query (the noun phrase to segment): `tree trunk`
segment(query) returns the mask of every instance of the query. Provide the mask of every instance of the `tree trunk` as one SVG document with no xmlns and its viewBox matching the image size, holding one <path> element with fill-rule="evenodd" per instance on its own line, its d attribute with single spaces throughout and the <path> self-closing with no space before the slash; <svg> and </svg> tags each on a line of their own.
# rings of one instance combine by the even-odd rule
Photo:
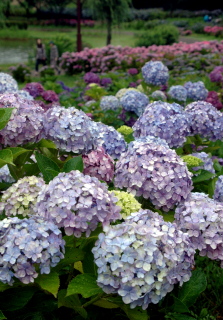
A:
<svg viewBox="0 0 223 320">
<path fill-rule="evenodd" d="M 82 46 L 81 31 L 81 19 L 82 5 L 81 0 L 77 0 L 77 52 L 80 52 L 82 50 Z"/>
<path fill-rule="evenodd" d="M 107 45 L 111 44 L 112 34 L 112 21 L 111 19 L 107 19 L 107 38 L 106 45 Z"/>
</svg>

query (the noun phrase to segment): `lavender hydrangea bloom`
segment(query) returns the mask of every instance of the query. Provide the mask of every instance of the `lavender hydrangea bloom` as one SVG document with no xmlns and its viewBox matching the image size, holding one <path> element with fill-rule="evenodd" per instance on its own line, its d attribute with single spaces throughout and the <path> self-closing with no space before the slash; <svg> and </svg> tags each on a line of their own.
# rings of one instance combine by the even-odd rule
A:
<svg viewBox="0 0 223 320">
<path fill-rule="evenodd" d="M 118 201 L 113 194 L 109 193 L 106 184 L 100 182 L 97 178 L 82 174 L 78 171 L 72 171 L 68 173 L 61 173 L 47 184 L 39 194 L 36 205 L 36 209 L 37 214 L 48 219 L 52 219 L 59 227 L 63 227 L 67 235 L 74 235 L 79 238 L 84 231 L 87 237 L 90 235 L 91 231 L 95 230 L 100 222 L 104 226 L 108 225 L 110 222 L 120 218 L 120 208 L 114 204 Z"/>
<path fill-rule="evenodd" d="M 183 232 L 187 232 L 195 249 L 198 249 L 201 256 L 207 256 L 211 259 L 221 261 L 221 267 L 223 267 L 223 205 L 209 198 L 207 194 L 201 193 L 191 193 L 190 197 L 184 202 L 180 203 L 175 212 L 175 220 L 178 226 Z"/>
<path fill-rule="evenodd" d="M 135 90 L 129 90 L 121 97 L 120 102 L 122 106 L 126 111 L 130 111 L 134 112 L 139 116 L 143 113 L 145 109 L 149 102 L 149 99 L 145 94 Z"/>
<path fill-rule="evenodd" d="M 58 95 L 52 90 L 47 90 L 42 93 L 41 94 L 42 98 L 48 102 L 57 102 L 58 104 L 59 99 Z"/>
<path fill-rule="evenodd" d="M 84 164 L 84 169 L 83 173 L 86 175 L 91 175 L 89 176 L 95 177 L 101 180 L 108 182 L 112 181 L 114 174 L 114 162 L 112 158 L 107 154 L 106 154 L 104 149 L 102 147 L 98 147 L 97 149 L 91 152 L 87 155 L 82 156 Z"/>
<path fill-rule="evenodd" d="M 100 85 L 104 87 L 107 87 L 112 84 L 112 82 L 111 78 L 102 78 L 100 82 Z"/>
<path fill-rule="evenodd" d="M 183 101 L 185 102 L 187 98 L 187 91 L 184 87 L 180 85 L 175 85 L 177 86 L 171 86 L 168 92 L 168 93 L 170 96 L 170 97 L 179 101 Z"/>
<path fill-rule="evenodd" d="M 190 193 L 192 189 L 191 173 L 188 170 L 186 165 L 181 158 L 177 155 L 175 151 L 153 142 L 134 141 L 130 143 L 127 151 L 121 155 L 120 159 L 117 161 L 116 166 L 114 183 L 116 188 L 127 188 L 127 191 L 137 196 L 142 196 L 146 199 L 150 199 L 153 204 L 158 208 L 162 208 L 164 211 L 168 211 L 187 197 Z"/>
<path fill-rule="evenodd" d="M 150 303 L 157 304 L 168 292 L 172 291 L 176 283 L 182 284 L 190 279 L 191 275 L 191 270 L 194 263 L 194 250 L 191 245 L 188 235 L 178 230 L 176 225 L 169 222 L 165 222 L 161 216 L 149 210 L 140 210 L 139 212 L 133 213 L 123 223 L 109 227 L 105 234 L 101 233 L 92 250 L 94 256 L 95 262 L 98 267 L 98 276 L 97 283 L 107 294 L 114 293 L 118 293 L 122 298 L 123 302 L 133 308 L 140 305 L 145 310 Z"/>
<path fill-rule="evenodd" d="M 201 153 L 192 153 L 192 156 L 194 156 L 202 160 L 203 162 L 203 164 L 199 166 L 191 168 L 193 169 L 191 170 L 197 171 L 201 169 L 206 170 L 214 174 L 215 174 L 214 166 L 213 166 L 214 164 L 212 159 L 211 156 L 204 152 L 199 152 Z"/>
<path fill-rule="evenodd" d="M 148 136 L 145 137 L 135 138 L 135 141 L 131 142 L 130 142 L 129 146 L 133 145 L 132 144 L 136 145 L 137 142 L 142 143 L 154 143 L 158 145 L 161 145 L 167 148 L 169 148 L 169 146 L 166 141 L 167 140 L 162 139 L 158 137 L 148 135 Z"/>
<path fill-rule="evenodd" d="M 88 84 L 95 83 L 99 84 L 100 83 L 100 79 L 98 75 L 92 72 L 87 72 L 84 76 L 84 81 Z"/>
<path fill-rule="evenodd" d="M 110 110 L 114 110 L 114 111 L 119 109 L 120 108 L 121 108 L 120 102 L 118 98 L 114 96 L 110 95 L 108 96 L 103 96 L 101 99 L 100 103 L 100 107 L 103 111 Z"/>
<path fill-rule="evenodd" d="M 209 76 L 211 81 L 214 82 L 216 82 L 223 83 L 223 66 L 217 66 L 217 68 L 216 66 L 212 72 L 211 72 Z"/>
<path fill-rule="evenodd" d="M 195 101 L 201 100 L 205 100 L 206 99 L 208 94 L 208 90 L 205 87 L 204 83 L 201 81 L 196 82 L 192 83 L 191 81 L 184 83 L 184 87 L 187 91 L 187 98 L 191 99 Z"/>
<path fill-rule="evenodd" d="M 190 129 L 192 134 L 198 134 L 205 138 L 207 138 L 213 141 L 220 139 L 220 141 L 223 137 L 223 116 L 221 112 L 219 111 L 213 106 L 210 103 L 202 101 L 199 101 L 191 103 L 190 104 L 186 106 L 185 111 L 191 118 L 191 127 Z"/>
<path fill-rule="evenodd" d="M 8 145 L 12 147 L 25 144 L 29 142 L 36 142 L 40 139 L 40 135 L 43 127 L 43 117 L 44 111 L 41 107 L 37 106 L 35 102 L 30 100 L 26 100 L 21 98 L 16 94 L 8 93 L 0 95 L 0 108 L 14 108 L 12 115 L 10 119 L 5 128 L 0 131 L 0 143 L 6 146 Z"/>
<path fill-rule="evenodd" d="M 160 90 L 155 90 L 157 91 L 154 91 L 151 95 L 152 98 L 158 100 L 166 101 L 166 96 L 164 92 Z"/>
<path fill-rule="evenodd" d="M 215 198 L 213 199 L 219 202 L 222 202 L 223 204 L 223 175 L 222 175 L 220 176 L 219 176 L 217 181 L 216 181 L 214 194 L 213 198 Z"/>
<path fill-rule="evenodd" d="M 11 183 L 15 182 L 14 178 L 11 175 L 7 165 L 6 165 L 1 168 L 0 169 L 0 182 Z"/>
<path fill-rule="evenodd" d="M 66 109 L 63 107 L 56 106 L 49 109 L 44 115 L 44 122 L 43 135 L 46 139 L 50 139 L 55 143 L 58 148 L 70 152 L 79 153 L 83 154 L 95 149 L 95 144 L 94 146 L 95 139 L 90 129 L 91 127 L 91 121 L 89 117 L 83 112 L 73 107 Z"/>
<path fill-rule="evenodd" d="M 160 61 L 148 61 L 142 68 L 142 75 L 144 79 L 144 80 L 147 84 L 158 85 L 163 85 L 167 83 L 169 76 L 168 68 Z"/>
<path fill-rule="evenodd" d="M 133 134 L 135 138 L 141 137 L 145 137 L 148 135 L 153 135 L 162 139 L 166 140 L 170 147 L 177 147 L 182 146 L 185 141 L 186 141 L 186 137 L 190 134 L 190 119 L 188 115 L 184 113 L 183 108 L 179 105 L 175 103 L 171 104 L 165 102 L 159 101 L 155 101 L 147 106 L 143 114 L 139 118 L 133 126 L 134 134 Z"/>
<path fill-rule="evenodd" d="M 23 89 L 23 90 L 28 91 L 30 95 L 34 98 L 35 98 L 42 95 L 42 94 L 45 90 L 43 86 L 40 83 L 36 82 L 30 82 L 32 83 L 27 83 Z"/>
<path fill-rule="evenodd" d="M 50 274 L 50 267 L 56 266 L 60 260 L 64 258 L 63 252 L 65 243 L 62 237 L 61 231 L 53 223 L 38 217 L 34 217 L 27 219 L 20 220 L 16 217 L 12 218 L 8 218 L 0 221 L 0 249 L 1 247 L 0 264 L 1 268 L 0 275 L 0 281 L 12 285 L 14 281 L 13 276 L 25 284 L 32 283 L 37 276 L 36 265 L 39 266 L 41 274 Z"/>
<path fill-rule="evenodd" d="M 0 94 L 2 94 L 8 92 L 14 93 L 18 91 L 18 85 L 16 80 L 10 75 L 9 74 L 0 72 Z"/>
<path fill-rule="evenodd" d="M 18 90 L 16 93 L 18 96 L 24 99 L 28 100 L 32 100 L 33 102 L 34 98 L 29 94 L 29 92 L 25 90 Z"/>
<path fill-rule="evenodd" d="M 0 204 L 0 212 L 4 212 L 6 216 L 12 216 L 21 215 L 24 217 L 30 214 L 34 214 L 33 208 L 37 200 L 37 197 L 42 188 L 45 184 L 43 179 L 35 176 L 25 177 L 20 179 L 6 190 L 3 193 Z"/>
</svg>

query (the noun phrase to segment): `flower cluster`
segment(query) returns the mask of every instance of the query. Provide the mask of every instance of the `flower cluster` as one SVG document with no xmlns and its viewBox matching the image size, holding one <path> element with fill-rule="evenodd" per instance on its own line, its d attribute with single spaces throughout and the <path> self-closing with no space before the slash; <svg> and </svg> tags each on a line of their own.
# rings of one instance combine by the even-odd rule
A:
<svg viewBox="0 0 223 320">
<path fill-rule="evenodd" d="M 128 193 L 123 191 L 115 190 L 110 191 L 113 192 L 118 199 L 118 201 L 116 204 L 116 205 L 121 207 L 121 211 L 120 213 L 123 219 L 126 219 L 131 213 L 136 212 L 141 209 L 141 205 L 134 197 L 131 193 Z"/>
<path fill-rule="evenodd" d="M 159 90 L 155 90 L 151 95 L 152 98 L 156 100 L 159 100 L 166 101 L 167 98 L 166 97 L 165 93 L 163 91 Z"/>
<path fill-rule="evenodd" d="M 213 195 L 214 200 L 219 201 L 217 202 L 222 202 L 223 204 L 223 175 L 220 175 L 217 180 L 215 186 L 214 197 Z"/>
<path fill-rule="evenodd" d="M 120 127 L 117 129 L 117 131 L 125 136 L 130 135 L 132 132 L 133 134 L 133 129 L 131 127 L 124 125 Z"/>
<path fill-rule="evenodd" d="M 42 188 L 45 184 L 43 179 L 35 176 L 28 176 L 18 180 L 18 181 L 11 186 L 5 191 L 3 193 L 0 204 L 0 212 L 4 212 L 5 216 L 15 216 L 20 215 L 24 217 L 34 213 L 33 209 L 35 204 L 37 200 L 37 197 Z"/>
<path fill-rule="evenodd" d="M 100 80 L 100 85 L 104 87 L 107 87 L 112 84 L 112 79 L 107 77 L 103 78 Z"/>
<path fill-rule="evenodd" d="M 143 114 L 139 118 L 136 122 L 133 127 L 134 133 L 134 137 L 145 137 L 148 135 L 153 135 L 162 139 L 166 140 L 170 147 L 178 147 L 182 145 L 185 141 L 190 132 L 190 123 L 188 115 L 183 112 L 183 108 L 179 105 L 175 103 L 171 104 L 165 102 L 159 101 L 155 101 L 147 106 Z"/>
<path fill-rule="evenodd" d="M 205 87 L 204 83 L 201 81 L 196 82 L 192 83 L 191 81 L 184 83 L 184 88 L 186 89 L 187 93 L 187 98 L 194 100 L 192 101 L 204 100 L 206 99 L 208 94 L 208 90 Z"/>
<path fill-rule="evenodd" d="M 64 258 L 62 251 L 64 251 L 64 241 L 60 230 L 53 223 L 38 217 L 34 217 L 27 219 L 20 220 L 16 217 L 11 218 L 7 218 L 1 221 L 0 222 L 0 232 L 1 236 L 0 241 L 0 253 L 1 251 L 0 260 L 0 281 L 12 285 L 14 281 L 13 276 L 25 284 L 32 283 L 37 276 L 36 265 L 38 265 L 41 274 L 50 274 L 50 267 L 56 266 L 60 260 Z"/>
<path fill-rule="evenodd" d="M 35 98 L 42 95 L 42 94 L 45 90 L 43 86 L 38 82 L 30 82 L 32 83 L 27 83 L 24 88 L 23 90 L 28 91 L 29 94 L 34 98 Z"/>
<path fill-rule="evenodd" d="M 14 93 L 18 91 L 18 85 L 16 80 L 10 75 L 9 74 L 0 72 L 0 94 L 6 93 L 7 92 Z"/>
<path fill-rule="evenodd" d="M 195 165 L 192 169 L 195 171 L 197 171 L 201 169 L 208 171 L 214 174 L 215 174 L 215 172 L 213 164 L 214 164 L 212 159 L 210 155 L 209 156 L 206 152 L 202 152 L 198 153 L 198 152 L 196 153 L 192 153 L 192 156 L 194 156 L 200 159 L 203 163 L 203 164 L 196 166 Z"/>
<path fill-rule="evenodd" d="M 112 158 L 107 154 L 106 154 L 104 149 L 102 147 L 98 147 L 96 150 L 92 151 L 87 155 L 82 156 L 84 164 L 84 169 L 83 173 L 86 175 L 91 175 L 89 176 L 95 177 L 101 180 L 108 182 L 112 181 L 114 174 L 114 162 Z"/>
<path fill-rule="evenodd" d="M 183 161 L 187 164 L 188 168 L 196 167 L 200 166 L 203 162 L 201 159 L 193 155 L 186 155 L 181 157 Z"/>
<path fill-rule="evenodd" d="M 103 111 L 110 110 L 114 110 L 114 111 L 119 109 L 120 108 L 121 108 L 120 102 L 118 98 L 114 96 L 110 95 L 108 96 L 103 96 L 100 102 L 100 106 Z"/>
<path fill-rule="evenodd" d="M 28 91 L 24 90 L 18 90 L 16 93 L 18 96 L 24 99 L 29 100 L 34 100 L 34 98 L 30 95 Z"/>
<path fill-rule="evenodd" d="M 63 227 L 67 235 L 74 235 L 79 238 L 84 231 L 87 237 L 90 235 L 91 231 L 95 230 L 100 222 L 104 226 L 108 225 L 111 221 L 114 221 L 120 218 L 120 208 L 115 205 L 116 199 L 113 195 L 109 193 L 106 184 L 100 182 L 97 178 L 82 174 L 78 171 L 72 171 L 68 173 L 61 173 L 47 184 L 39 194 L 37 201 L 36 208 L 37 214 L 45 218 L 53 220 L 59 227 Z"/>
<path fill-rule="evenodd" d="M 81 154 L 86 153 L 94 149 L 95 147 L 94 143 L 95 139 L 90 129 L 91 127 L 91 120 L 84 112 L 80 111 L 73 107 L 66 109 L 62 107 L 57 106 L 50 109 L 44 114 L 44 118 L 43 135 L 46 139 L 49 139 L 53 141 L 59 149 L 64 150 L 68 152 L 81 153 Z"/>
<path fill-rule="evenodd" d="M 146 199 L 150 199 L 153 204 L 158 208 L 162 208 L 164 211 L 168 211 L 187 197 L 191 191 L 192 187 L 191 174 L 188 170 L 186 165 L 181 158 L 177 155 L 175 151 L 168 148 L 160 144 L 153 142 L 135 141 L 130 143 L 127 151 L 122 154 L 116 165 L 114 184 L 118 188 L 127 188 L 127 191 L 137 196 L 142 196 Z"/>
<path fill-rule="evenodd" d="M 130 68 L 130 70 L 129 68 L 127 72 L 129 73 L 127 74 L 134 75 L 138 74 L 138 70 L 135 68 Z"/>
<path fill-rule="evenodd" d="M 14 178 L 11 175 L 7 165 L 6 165 L 1 168 L 0 169 L 0 182 L 11 183 L 15 182 Z"/>
<path fill-rule="evenodd" d="M 167 83 L 169 76 L 168 68 L 160 61 L 148 61 L 142 68 L 142 75 L 144 79 L 144 80 L 147 84 L 158 85 L 163 85 Z"/>
<path fill-rule="evenodd" d="M 223 109 L 223 105 L 220 100 L 219 95 L 216 91 L 209 91 L 207 97 L 205 101 L 211 103 L 215 108 L 219 110 Z"/>
<path fill-rule="evenodd" d="M 223 216 L 223 205 L 209 198 L 207 194 L 201 193 L 191 193 L 190 197 L 184 202 L 180 203 L 175 212 L 175 219 L 176 223 L 180 229 L 188 234 L 195 249 L 198 249 L 201 256 L 207 256 L 211 259 L 216 260 L 221 260 L 221 267 L 223 267 L 223 222 L 222 224 Z"/>
<path fill-rule="evenodd" d="M 140 305 L 145 310 L 150 303 L 158 303 L 168 292 L 172 291 L 176 283 L 182 284 L 190 279 L 191 275 L 191 270 L 194 263 L 194 250 L 191 246 L 188 235 L 177 229 L 176 225 L 169 222 L 165 222 L 161 216 L 149 210 L 141 210 L 138 212 L 134 213 L 121 224 L 110 227 L 105 234 L 101 233 L 92 251 L 94 255 L 96 265 L 98 266 L 98 276 L 97 283 L 107 294 L 116 293 L 122 297 L 123 302 L 133 308 Z"/>
<path fill-rule="evenodd" d="M 185 102 L 187 98 L 187 91 L 184 87 L 180 85 L 175 85 L 177 86 L 171 86 L 168 92 L 168 94 L 169 94 L 171 98 L 176 99 L 176 100 Z"/>
<path fill-rule="evenodd" d="M 100 79 L 98 75 L 92 72 L 88 72 L 86 73 L 85 73 L 84 77 L 84 81 L 88 84 L 94 83 L 98 84 L 100 83 Z"/>
<path fill-rule="evenodd" d="M 43 92 L 42 91 L 41 95 L 44 100 L 48 102 L 57 102 L 58 104 L 59 99 L 58 95 L 52 90 L 47 90 Z"/>
<path fill-rule="evenodd" d="M 137 113 L 135 114 L 139 116 L 142 115 L 146 107 L 149 103 L 149 98 L 143 93 L 139 92 L 135 90 L 130 90 L 126 92 L 120 99 L 121 106 L 127 111 L 131 111 Z"/>
<path fill-rule="evenodd" d="M 218 66 L 214 68 L 212 72 L 211 72 L 209 76 L 211 81 L 214 82 L 223 83 L 223 66 Z"/>
<path fill-rule="evenodd" d="M 213 141 L 220 139 L 221 140 L 223 136 L 223 114 L 219 111 L 209 103 L 204 101 L 197 101 L 190 104 L 186 106 L 185 111 L 191 118 L 190 128 L 192 135 L 197 134 L 201 135 L 202 137 L 207 138 Z"/>
<path fill-rule="evenodd" d="M 117 92 L 115 96 L 119 99 L 121 99 L 127 92 L 131 90 L 132 92 L 132 90 L 136 91 L 140 91 L 138 89 L 134 88 L 123 88 L 121 89 Z"/>
</svg>

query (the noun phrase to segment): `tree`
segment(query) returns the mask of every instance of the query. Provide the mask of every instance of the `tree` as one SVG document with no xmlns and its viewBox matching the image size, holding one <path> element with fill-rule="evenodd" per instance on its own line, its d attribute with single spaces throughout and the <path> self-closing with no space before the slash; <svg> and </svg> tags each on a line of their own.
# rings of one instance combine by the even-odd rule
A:
<svg viewBox="0 0 223 320">
<path fill-rule="evenodd" d="M 107 38 L 106 43 L 108 46 L 111 42 L 112 36 L 112 26 L 115 22 L 119 23 L 125 20 L 125 19 L 128 15 L 129 9 L 130 3 L 131 5 L 131 0 L 89 0 L 89 4 L 93 10 L 94 16 L 101 19 L 106 21 L 107 27 Z"/>
</svg>

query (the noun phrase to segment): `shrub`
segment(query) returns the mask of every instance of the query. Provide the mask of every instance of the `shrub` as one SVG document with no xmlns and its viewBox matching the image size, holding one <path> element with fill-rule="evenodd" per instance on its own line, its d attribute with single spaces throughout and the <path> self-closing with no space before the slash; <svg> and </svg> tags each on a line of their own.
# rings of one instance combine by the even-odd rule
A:
<svg viewBox="0 0 223 320">
<path fill-rule="evenodd" d="M 180 28 L 186 28 L 190 25 L 189 24 L 187 20 L 178 20 L 180 21 L 177 20 L 173 22 L 173 25 Z"/>
<path fill-rule="evenodd" d="M 16 81 L 24 83 L 25 82 L 30 82 L 31 80 L 31 71 L 26 65 L 22 64 L 19 65 L 15 67 L 14 66 L 9 68 L 9 69 L 11 72 L 13 77 Z"/>
<path fill-rule="evenodd" d="M 203 23 L 199 23 L 201 22 L 197 23 L 191 26 L 192 31 L 196 33 L 202 34 L 205 33 L 204 30 L 205 24 Z"/>
</svg>

